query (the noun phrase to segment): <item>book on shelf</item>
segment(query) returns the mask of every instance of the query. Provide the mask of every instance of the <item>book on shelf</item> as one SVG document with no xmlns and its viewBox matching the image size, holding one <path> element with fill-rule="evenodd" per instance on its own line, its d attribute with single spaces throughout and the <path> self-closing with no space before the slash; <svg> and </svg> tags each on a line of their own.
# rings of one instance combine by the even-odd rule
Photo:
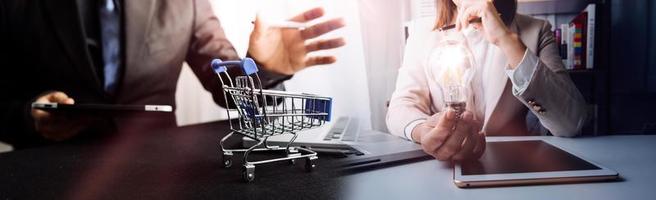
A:
<svg viewBox="0 0 656 200">
<path fill-rule="evenodd" d="M 569 28 L 568 24 L 561 24 L 560 28 L 556 30 L 561 33 L 560 46 L 559 51 L 560 49 L 560 54 L 562 61 L 567 69 L 569 68 L 567 62 L 568 53 L 567 53 L 569 37 Z"/>
<path fill-rule="evenodd" d="M 563 60 L 566 69 L 593 69 L 594 65 L 595 32 L 596 8 L 595 4 L 589 4 L 582 12 L 577 15 L 567 24 L 562 24 L 554 31 L 556 38 L 556 42 L 560 41 L 559 44 L 560 55 Z"/>
<path fill-rule="evenodd" d="M 570 48 L 570 52 L 568 58 L 571 59 L 570 66 L 574 69 L 583 69 L 586 65 L 586 53 L 585 49 L 586 45 L 586 30 L 585 30 L 587 19 L 587 13 L 582 12 L 573 19 L 569 24 L 570 33 L 572 37 L 571 42 Z"/>
<path fill-rule="evenodd" d="M 586 69 L 593 69 L 594 63 L 594 56 L 595 50 L 594 52 L 595 44 L 595 35 L 596 31 L 595 30 L 596 24 L 595 19 L 596 21 L 596 5 L 594 4 L 590 4 L 585 8 L 584 12 L 587 12 L 587 32 L 586 60 Z"/>
</svg>

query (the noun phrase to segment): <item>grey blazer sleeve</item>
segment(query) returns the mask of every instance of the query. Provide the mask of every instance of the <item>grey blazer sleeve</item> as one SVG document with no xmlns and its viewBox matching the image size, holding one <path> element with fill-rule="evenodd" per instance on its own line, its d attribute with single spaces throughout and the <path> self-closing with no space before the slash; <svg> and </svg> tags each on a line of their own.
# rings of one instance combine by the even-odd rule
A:
<svg viewBox="0 0 656 200">
<path fill-rule="evenodd" d="M 519 67 L 523 67 L 534 68 L 527 82 L 513 88 L 513 94 L 539 119 L 540 123 L 554 135 L 565 137 L 571 137 L 577 135 L 587 120 L 586 111 L 586 104 L 583 97 L 572 81 L 564 67 L 558 52 L 558 48 L 551 30 L 551 25 L 547 22 L 543 22 L 540 30 L 538 43 L 536 53 L 528 49 L 523 60 Z"/>
<path fill-rule="evenodd" d="M 208 0 L 195 0 L 195 15 L 193 33 L 189 52 L 186 59 L 195 75 L 197 76 L 205 89 L 212 93 L 214 101 L 219 105 L 226 107 L 226 101 L 218 78 L 210 66 L 211 59 L 218 58 L 225 60 L 235 60 L 240 58 L 233 46 L 227 39 L 218 19 L 213 12 Z M 262 81 L 263 88 L 268 88 L 281 89 L 283 81 L 288 79 L 292 76 L 278 75 L 272 72 L 261 70 L 257 73 Z M 228 71 L 232 77 L 243 74 L 238 68 L 233 68 Z"/>
</svg>

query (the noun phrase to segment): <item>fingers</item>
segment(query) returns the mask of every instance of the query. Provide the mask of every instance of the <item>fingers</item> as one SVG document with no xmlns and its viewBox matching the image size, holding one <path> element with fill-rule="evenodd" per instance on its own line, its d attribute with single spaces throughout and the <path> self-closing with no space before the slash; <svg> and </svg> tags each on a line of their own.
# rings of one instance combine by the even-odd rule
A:
<svg viewBox="0 0 656 200">
<path fill-rule="evenodd" d="M 56 92 L 51 92 L 41 96 L 37 98 L 35 102 L 38 103 L 55 103 L 70 104 L 74 104 L 75 102 L 74 100 L 64 93 L 59 91 L 54 91 Z M 31 112 L 33 119 L 37 120 L 37 121 L 41 119 L 42 118 L 46 118 L 50 117 L 50 113 L 46 111 L 38 109 L 32 109 Z"/>
<path fill-rule="evenodd" d="M 450 129 L 437 128 L 433 128 L 422 139 L 421 143 L 422 145 L 422 149 L 427 153 L 433 156 L 433 157 L 437 157 L 438 150 L 439 150 L 447 139 L 451 134 L 452 130 L 449 128 Z"/>
<path fill-rule="evenodd" d="M 454 110 L 450 110 L 450 108 L 448 111 L 447 109 L 442 117 L 441 116 L 438 122 L 437 127 L 442 128 L 447 130 L 451 130 L 456 127 L 455 126 L 457 121 L 457 114 Z"/>
<path fill-rule="evenodd" d="M 476 134 L 483 130 L 482 129 L 483 124 L 474 117 L 472 120 L 468 121 L 468 122 L 472 128 L 473 135 L 474 134 Z"/>
<path fill-rule="evenodd" d="M 31 114 L 33 118 L 35 121 L 41 118 L 48 117 L 49 115 L 49 113 L 43 110 L 31 108 Z M 45 95 L 38 97 L 35 101 L 35 103 L 50 103 L 49 98 L 50 98 L 49 95 Z"/>
<path fill-rule="evenodd" d="M 480 141 L 483 140 L 484 142 L 484 135 L 479 134 L 483 124 L 468 115 L 474 116 L 470 112 L 466 112 L 468 116 L 463 116 L 463 120 L 458 123 L 466 123 L 469 128 L 469 132 L 465 138 L 461 149 L 451 158 L 454 160 L 462 160 L 476 157 L 476 158 L 480 157 L 481 151 L 479 155 L 475 155 L 478 153 L 476 148 L 480 146 Z"/>
<path fill-rule="evenodd" d="M 483 124 L 474 118 L 474 114 L 468 111 L 463 112 L 461 118 L 458 118 L 456 112 L 452 110 L 448 110 L 444 112 L 430 117 L 437 117 L 439 121 L 434 128 L 427 133 L 421 139 L 422 148 L 425 152 L 442 161 L 453 159 L 454 160 L 462 160 L 481 156 L 485 148 L 485 138 L 483 133 L 478 134 Z"/>
<path fill-rule="evenodd" d="M 261 18 L 259 13 L 260 12 L 256 13 L 256 18 L 254 22 L 254 26 L 253 33 L 257 34 L 261 34 L 261 32 L 265 30 L 263 26 L 264 26 L 261 20 Z"/>
<path fill-rule="evenodd" d="M 307 52 L 311 52 L 320 50 L 324 50 L 336 48 L 340 47 L 346 44 L 343 38 L 333 38 L 335 39 L 322 40 L 316 41 L 306 45 L 306 50 Z"/>
<path fill-rule="evenodd" d="M 485 134 L 484 132 L 480 132 L 476 134 L 476 137 L 478 137 L 478 141 L 476 144 L 476 145 L 473 150 L 473 154 L 471 158 L 473 159 L 477 159 L 481 157 L 485 150 L 486 144 Z"/>
<path fill-rule="evenodd" d="M 423 147 L 425 152 L 426 152 L 439 160 L 443 160 L 438 155 L 444 144 L 447 140 L 453 134 L 457 121 L 457 115 L 455 111 L 451 110 L 446 110 L 441 114 L 435 127 L 428 135 L 430 136 L 426 139 L 422 139 L 422 147 L 425 143 L 427 147 Z"/>
<path fill-rule="evenodd" d="M 316 57 L 311 57 L 307 59 L 306 58 L 305 65 L 307 67 L 316 65 L 320 65 L 331 64 L 335 62 L 336 62 L 336 57 L 332 56 L 314 56 Z"/>
<path fill-rule="evenodd" d="M 336 56 L 312 56 L 307 53 L 317 51 L 338 48 L 345 45 L 344 38 L 337 38 L 315 41 L 306 41 L 318 37 L 345 26 L 344 20 L 338 18 L 326 21 L 323 21 L 301 30 L 295 29 L 270 29 L 266 27 L 266 23 L 262 23 L 258 15 L 256 18 L 255 27 L 250 37 L 248 53 L 262 64 L 265 69 L 284 74 L 292 74 L 311 66 L 320 65 L 331 64 L 336 62 Z M 306 24 L 325 15 L 323 8 L 313 8 L 289 19 L 292 21 Z"/>
<path fill-rule="evenodd" d="M 490 1 L 484 0 L 479 1 L 462 1 L 458 7 L 458 15 L 456 18 L 456 30 L 460 31 L 461 30 L 467 28 L 471 23 L 470 22 L 471 20 L 479 17 L 483 18 L 489 8 L 487 7 L 495 7 Z M 482 28 L 481 27 L 478 22 L 474 23 L 476 29 Z"/>
<path fill-rule="evenodd" d="M 469 7 L 465 9 L 465 12 L 461 20 L 462 25 L 460 27 L 464 29 L 468 27 L 470 23 L 469 21 L 475 17 L 473 16 L 472 15 L 472 9 L 473 8 Z"/>
<path fill-rule="evenodd" d="M 312 26 L 305 29 L 301 31 L 301 37 L 306 40 L 309 39 L 315 38 L 324 34 L 343 27 L 345 26 L 345 23 L 343 19 L 339 18 L 335 18 Z"/>
<path fill-rule="evenodd" d="M 293 17 L 290 19 L 291 21 L 302 22 L 307 22 L 320 17 L 324 15 L 324 11 L 323 8 L 319 7 L 318 7 L 306 11 L 298 15 Z"/>
<path fill-rule="evenodd" d="M 467 122 L 473 119 L 471 112 L 466 111 L 462 113 L 462 118 L 456 123 L 456 127 L 454 131 L 441 148 L 437 151 L 437 160 L 449 160 L 454 155 L 461 150 L 462 145 L 464 139 L 470 135 L 471 128 Z"/>
<path fill-rule="evenodd" d="M 57 141 L 63 140 L 71 137 L 81 131 L 86 126 L 80 120 L 72 119 L 66 116 L 55 115 L 46 111 L 38 109 L 32 109 L 31 112 L 34 122 L 35 130 L 41 134 L 45 138 Z M 48 93 L 37 98 L 35 102 L 38 103 L 50 103 L 71 104 L 75 103 L 74 99 L 62 92 L 56 91 Z"/>
<path fill-rule="evenodd" d="M 447 112 L 441 112 L 433 115 L 428 118 L 426 122 L 422 123 L 428 131 L 421 137 L 419 141 L 422 146 L 422 148 L 426 153 L 436 157 L 437 151 L 439 148 L 449 136 L 452 129 L 450 126 L 438 126 L 441 120 L 439 120 L 445 116 Z"/>
<path fill-rule="evenodd" d="M 454 160 L 459 161 L 469 158 L 472 154 L 473 156 L 473 151 L 476 146 L 478 143 L 479 138 L 476 134 L 472 134 L 465 138 L 463 142 L 462 146 L 459 152 L 452 156 L 453 161 Z"/>
<path fill-rule="evenodd" d="M 458 15 L 456 25 L 456 30 L 458 30 L 459 31 L 468 27 L 470 23 L 470 19 L 471 20 L 477 17 L 480 17 L 478 13 L 476 13 L 477 8 L 469 6 L 462 9 L 462 13 Z"/>
<path fill-rule="evenodd" d="M 63 101 L 67 99 L 68 99 L 68 97 L 65 93 L 57 91 L 58 92 L 49 93 L 51 94 L 47 95 L 48 99 L 48 101 L 58 103 Z"/>
<path fill-rule="evenodd" d="M 48 95 L 46 95 L 49 102 L 52 103 L 58 103 L 71 104 L 75 103 L 73 99 L 68 97 L 65 93 L 57 91 L 52 93 L 51 93 Z"/>
</svg>

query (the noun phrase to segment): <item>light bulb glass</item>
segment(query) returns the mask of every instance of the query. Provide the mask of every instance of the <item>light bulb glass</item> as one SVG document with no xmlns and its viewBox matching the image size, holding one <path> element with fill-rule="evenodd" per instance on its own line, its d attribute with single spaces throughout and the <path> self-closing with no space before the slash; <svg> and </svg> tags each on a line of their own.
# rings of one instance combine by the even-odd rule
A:
<svg viewBox="0 0 656 200">
<path fill-rule="evenodd" d="M 471 82 L 475 72 L 473 56 L 468 44 L 467 39 L 463 33 L 455 31 L 445 31 L 441 33 L 441 39 L 437 46 L 434 47 L 430 55 L 427 67 L 428 76 L 436 82 L 442 91 L 442 97 L 444 105 L 460 113 L 466 109 L 466 103 L 471 95 Z"/>
</svg>

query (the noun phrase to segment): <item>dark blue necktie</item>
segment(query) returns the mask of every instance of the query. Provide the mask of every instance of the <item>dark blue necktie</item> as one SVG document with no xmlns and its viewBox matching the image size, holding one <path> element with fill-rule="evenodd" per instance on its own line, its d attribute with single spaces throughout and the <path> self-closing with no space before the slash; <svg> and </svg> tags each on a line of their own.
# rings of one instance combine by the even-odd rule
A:
<svg viewBox="0 0 656 200">
<path fill-rule="evenodd" d="M 119 35 L 120 17 L 117 6 L 113 0 L 101 0 L 100 3 L 100 13 L 99 11 L 101 29 L 102 45 L 102 49 L 104 69 L 104 90 L 110 93 L 114 93 L 117 83 L 117 78 L 120 60 Z"/>
</svg>

